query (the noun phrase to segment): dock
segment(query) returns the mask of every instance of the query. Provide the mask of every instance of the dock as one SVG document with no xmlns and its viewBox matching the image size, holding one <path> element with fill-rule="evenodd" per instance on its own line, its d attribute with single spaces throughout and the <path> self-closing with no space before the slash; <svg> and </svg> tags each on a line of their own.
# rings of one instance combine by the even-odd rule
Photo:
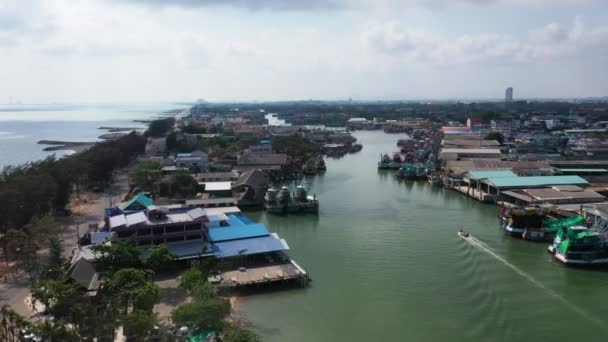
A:
<svg viewBox="0 0 608 342">
<path fill-rule="evenodd" d="M 289 262 L 281 264 L 263 266 L 248 268 L 242 267 L 238 269 L 223 271 L 218 274 L 209 277 L 209 282 L 224 290 L 235 289 L 254 286 L 261 286 L 279 283 L 294 283 L 306 288 L 309 281 L 308 273 L 294 261 L 290 260 Z"/>
<path fill-rule="evenodd" d="M 479 189 L 476 189 L 472 187 L 460 185 L 456 186 L 454 186 L 453 189 L 466 195 L 482 202 L 486 203 L 490 203 L 494 202 L 494 200 L 495 196 L 483 191 Z"/>
</svg>

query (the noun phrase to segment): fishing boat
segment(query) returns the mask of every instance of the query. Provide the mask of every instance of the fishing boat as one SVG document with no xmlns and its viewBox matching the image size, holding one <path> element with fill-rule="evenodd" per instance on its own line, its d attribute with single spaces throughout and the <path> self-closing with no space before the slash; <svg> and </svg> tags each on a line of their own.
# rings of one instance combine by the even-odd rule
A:
<svg viewBox="0 0 608 342">
<path fill-rule="evenodd" d="M 284 207 L 279 201 L 279 191 L 271 187 L 267 191 L 264 197 L 264 207 L 267 212 L 273 214 L 284 214 Z"/>
<path fill-rule="evenodd" d="M 400 168 L 401 166 L 401 161 L 397 161 L 395 156 L 394 154 L 392 159 L 390 158 L 388 154 L 385 154 L 381 156 L 381 160 L 378 164 L 378 168 L 381 169 L 393 169 L 395 170 Z M 401 160 L 401 156 L 398 156 L 400 160 Z"/>
<path fill-rule="evenodd" d="M 320 156 L 319 156 L 316 161 L 316 167 L 318 172 L 324 172 L 327 170 L 326 165 L 322 157 Z"/>
<path fill-rule="evenodd" d="M 310 196 L 308 195 L 307 191 L 303 185 L 299 185 L 292 196 L 287 186 L 283 186 L 279 192 L 273 188 L 268 189 L 264 198 L 265 200 L 264 207 L 267 212 L 271 214 L 277 214 L 279 215 L 289 213 L 317 213 L 319 208 L 319 203 L 316 195 Z"/>
<path fill-rule="evenodd" d="M 443 186 L 443 181 L 442 177 L 438 174 L 434 172 L 431 173 L 427 175 L 428 181 L 432 186 L 441 187 Z"/>
<path fill-rule="evenodd" d="M 464 239 L 469 238 L 470 236 L 470 234 L 466 232 L 465 232 L 461 229 L 459 229 L 458 234 L 458 236 Z"/>
<path fill-rule="evenodd" d="M 404 179 L 416 180 L 425 179 L 427 178 L 425 165 L 418 163 L 414 164 L 404 163 L 403 165 L 395 174 L 396 177 L 401 179 L 406 178 Z"/>
<path fill-rule="evenodd" d="M 391 159 L 388 154 L 383 154 L 385 155 L 381 155 L 380 161 L 378 163 L 378 169 L 389 169 L 390 167 Z"/>
<path fill-rule="evenodd" d="M 538 207 L 527 207 L 523 208 L 517 207 L 513 207 L 508 209 L 501 206 L 501 211 L 502 229 L 508 235 L 534 241 L 551 241 L 555 236 L 559 229 L 579 225 L 585 222 L 584 217 L 578 216 L 562 219 L 547 219 L 547 213 L 545 209 Z"/>
<path fill-rule="evenodd" d="M 351 153 L 355 153 L 361 151 L 363 147 L 361 144 L 354 144 L 349 148 L 349 152 Z"/>
<path fill-rule="evenodd" d="M 608 265 L 608 245 L 601 235 L 596 231 L 583 226 L 571 226 L 573 227 L 559 229 L 552 243 L 548 248 L 549 252 L 553 254 L 554 258 L 563 264 L 577 266 L 604 266 Z"/>
<path fill-rule="evenodd" d="M 303 174 L 306 175 L 315 175 L 317 172 L 317 165 L 314 160 L 310 159 L 305 164 L 303 168 Z"/>
<path fill-rule="evenodd" d="M 299 185 L 296 189 L 293 197 L 294 201 L 298 208 L 297 212 L 310 213 L 317 213 L 319 208 L 319 204 L 318 200 L 315 195 L 311 196 L 308 195 L 307 191 L 303 185 Z"/>
</svg>

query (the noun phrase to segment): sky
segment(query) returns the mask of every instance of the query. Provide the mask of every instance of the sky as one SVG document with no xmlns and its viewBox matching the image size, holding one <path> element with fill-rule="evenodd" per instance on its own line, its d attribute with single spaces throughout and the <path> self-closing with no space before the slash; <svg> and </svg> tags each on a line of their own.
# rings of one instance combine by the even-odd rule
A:
<svg viewBox="0 0 608 342">
<path fill-rule="evenodd" d="M 515 98 L 608 96 L 608 1 L 604 0 L 104 0 L 0 0 L 0 103 L 20 101 L 26 103 L 71 102 L 149 102 L 206 100 L 211 101 L 325 100 L 395 100 L 501 98 L 509 85 L 514 88 Z"/>
</svg>

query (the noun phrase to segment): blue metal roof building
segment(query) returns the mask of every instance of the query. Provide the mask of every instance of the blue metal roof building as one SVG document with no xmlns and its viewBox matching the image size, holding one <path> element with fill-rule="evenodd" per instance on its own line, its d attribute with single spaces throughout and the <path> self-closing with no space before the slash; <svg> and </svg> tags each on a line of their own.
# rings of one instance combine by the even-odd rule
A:
<svg viewBox="0 0 608 342">
<path fill-rule="evenodd" d="M 284 240 L 279 238 L 275 234 L 266 236 L 236 240 L 215 243 L 211 246 L 215 257 L 222 258 L 271 252 L 280 251 L 290 249 Z"/>
<path fill-rule="evenodd" d="M 254 225 L 233 226 L 210 228 L 208 233 L 209 237 L 209 241 L 213 242 L 217 242 L 241 239 L 245 239 L 254 237 L 265 236 L 269 235 L 269 232 L 266 227 L 262 224 L 252 224 Z"/>
</svg>

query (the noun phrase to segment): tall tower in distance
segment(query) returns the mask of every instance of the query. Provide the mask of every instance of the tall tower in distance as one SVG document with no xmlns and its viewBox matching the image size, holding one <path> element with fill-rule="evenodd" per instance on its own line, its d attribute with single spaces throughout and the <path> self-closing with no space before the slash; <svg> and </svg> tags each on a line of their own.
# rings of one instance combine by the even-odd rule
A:
<svg viewBox="0 0 608 342">
<path fill-rule="evenodd" d="M 505 95 L 505 102 L 507 103 L 511 103 L 513 100 L 513 89 L 512 87 L 508 87 L 506 90 Z"/>
</svg>

